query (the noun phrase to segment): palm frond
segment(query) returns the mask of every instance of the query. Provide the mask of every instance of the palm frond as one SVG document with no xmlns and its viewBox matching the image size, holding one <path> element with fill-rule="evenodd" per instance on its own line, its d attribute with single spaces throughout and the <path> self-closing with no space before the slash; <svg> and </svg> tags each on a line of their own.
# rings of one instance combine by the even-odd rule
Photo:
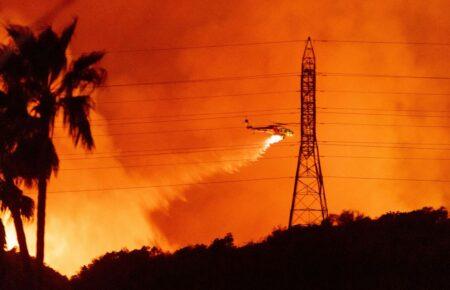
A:
<svg viewBox="0 0 450 290">
<path fill-rule="evenodd" d="M 0 210 L 3 211 L 7 209 L 10 209 L 15 206 L 19 206 L 18 207 L 22 216 L 27 219 L 31 219 L 33 217 L 35 206 L 34 200 L 31 198 L 23 194 L 22 190 L 13 183 L 8 184 L 4 181 L 0 179 L 0 200 L 1 204 L 0 206 Z"/>
<path fill-rule="evenodd" d="M 72 22 L 71 24 L 64 28 L 63 32 L 61 33 L 60 40 L 60 45 L 62 50 L 65 51 L 66 51 L 69 44 L 73 36 L 75 29 L 77 25 L 78 19 L 79 18 L 75 17 Z"/>
<path fill-rule="evenodd" d="M 13 40 L 16 47 L 20 49 L 24 43 L 26 41 L 30 39 L 30 38 L 34 38 L 34 35 L 32 31 L 29 27 L 25 26 L 12 24 L 8 24 L 5 28 L 9 37 Z"/>
<path fill-rule="evenodd" d="M 13 55 L 15 53 L 14 48 L 9 45 L 0 44 L 0 74 L 2 75 L 2 79 L 4 77 L 4 73 L 6 72 L 5 68 L 5 64 L 7 64 L 12 54 Z"/>
<path fill-rule="evenodd" d="M 19 50 L 22 55 L 27 56 L 34 53 L 36 49 L 36 38 L 31 28 L 25 26 L 9 24 L 6 28 L 7 33 L 13 41 L 15 47 Z"/>
<path fill-rule="evenodd" d="M 19 201 L 19 205 L 21 216 L 29 220 L 33 217 L 34 214 L 35 204 L 33 199 L 27 196 L 22 194 L 20 197 Z"/>
<path fill-rule="evenodd" d="M 54 81 L 58 76 L 62 69 L 66 67 L 66 62 L 65 51 L 60 49 L 60 41 L 58 36 L 50 26 L 44 30 L 38 35 L 38 47 L 40 52 L 33 67 L 36 71 L 35 74 L 40 75 L 42 80 L 46 80 L 49 79 L 50 83 Z"/>
<path fill-rule="evenodd" d="M 19 87 L 21 79 L 27 74 L 27 70 L 23 58 L 19 56 L 18 52 L 11 46 L 5 46 L 0 45 L 0 78 L 1 76 L 3 86 L 9 88 Z"/>
<path fill-rule="evenodd" d="M 103 58 L 105 53 L 101 51 L 94 51 L 94 52 L 83 54 L 77 59 L 74 61 L 73 66 L 75 71 L 81 71 L 91 66 L 96 64 Z"/>
<path fill-rule="evenodd" d="M 91 98 L 89 95 L 82 96 L 66 97 L 61 100 L 61 105 L 63 109 L 63 125 L 69 127 L 69 133 L 73 140 L 76 146 L 81 142 L 82 146 L 88 150 L 92 150 L 95 146 L 90 126 L 89 113 L 93 106 Z"/>
<path fill-rule="evenodd" d="M 94 88 L 100 85 L 105 81 L 106 77 L 106 72 L 104 69 L 93 66 L 97 63 L 103 58 L 104 54 L 103 52 L 93 52 L 88 54 L 84 54 L 77 59 L 73 62 L 70 69 L 65 76 L 63 83 L 63 88 L 67 91 L 66 94 L 70 95 L 74 89 L 78 89 L 82 91 L 88 86 Z"/>
<path fill-rule="evenodd" d="M 47 179 L 49 179 L 52 173 L 56 174 L 59 168 L 59 160 L 53 143 L 49 137 L 36 134 L 17 143 L 17 146 L 11 157 L 11 172 L 13 172 L 15 177 L 24 182 L 26 186 L 31 186 L 36 182 L 39 177 L 43 176 Z"/>
</svg>

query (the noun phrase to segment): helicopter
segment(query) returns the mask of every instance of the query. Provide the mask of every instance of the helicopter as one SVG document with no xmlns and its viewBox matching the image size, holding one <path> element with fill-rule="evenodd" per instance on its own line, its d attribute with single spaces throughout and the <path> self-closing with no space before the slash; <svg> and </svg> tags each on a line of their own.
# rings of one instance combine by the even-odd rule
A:
<svg viewBox="0 0 450 290">
<path fill-rule="evenodd" d="M 268 133 L 272 135 L 278 135 L 283 137 L 283 140 L 286 136 L 290 137 L 294 135 L 294 132 L 290 129 L 285 127 L 286 123 L 274 123 L 270 125 L 264 126 L 258 126 L 260 127 L 250 125 L 249 120 L 245 118 L 244 122 L 246 123 L 246 128 L 250 130 L 263 132 Z"/>
</svg>

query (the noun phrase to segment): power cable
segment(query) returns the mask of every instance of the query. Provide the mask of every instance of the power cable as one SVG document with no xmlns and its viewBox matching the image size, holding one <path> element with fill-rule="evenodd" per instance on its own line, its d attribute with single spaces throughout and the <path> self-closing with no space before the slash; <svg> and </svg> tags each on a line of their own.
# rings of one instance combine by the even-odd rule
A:
<svg viewBox="0 0 450 290">
<path fill-rule="evenodd" d="M 229 130 L 235 130 L 237 129 L 244 130 L 247 128 L 243 126 L 237 127 L 227 127 L 205 128 L 190 129 L 170 130 L 155 131 L 133 132 L 115 132 L 107 134 L 96 134 L 92 136 L 97 138 L 100 137 L 121 136 L 125 135 L 130 136 L 140 135 L 163 134 L 183 133 L 194 132 L 206 131 Z M 450 126 L 444 125 L 421 125 L 399 124 L 384 124 L 362 123 L 340 122 L 318 122 L 319 125 L 334 125 L 357 126 L 362 126 L 385 127 L 402 127 L 425 128 L 450 128 Z M 69 137 L 63 136 L 55 136 L 52 138 L 59 139 L 64 139 Z M 298 123 L 289 122 L 283 124 L 291 125 L 298 124 Z"/>
<path fill-rule="evenodd" d="M 207 164 L 216 163 L 239 162 L 252 162 L 268 160 L 277 160 L 282 159 L 297 158 L 298 156 L 294 155 L 292 156 L 288 156 L 266 157 L 256 158 L 234 159 L 217 160 L 201 161 L 187 161 L 167 163 L 156 163 L 140 164 L 126 165 L 124 164 L 116 166 L 87 167 L 62 168 L 58 171 L 77 171 L 92 170 L 115 169 L 140 168 L 155 167 L 171 166 L 190 165 Z M 369 156 L 360 156 L 338 155 L 323 155 L 319 158 L 333 158 L 362 159 L 397 160 L 424 160 L 431 161 L 444 160 L 448 161 L 450 158 L 431 158 L 391 157 Z"/>
<path fill-rule="evenodd" d="M 129 49 L 107 50 L 106 54 L 127 54 L 134 53 L 159 52 L 179 50 L 207 49 L 220 48 L 242 47 L 249 46 L 271 45 L 286 44 L 291 44 L 304 43 L 307 39 L 293 39 L 289 40 L 280 40 L 258 41 L 251 42 L 229 43 L 194 45 L 187 45 L 167 47 L 158 47 L 134 49 Z M 419 42 L 397 41 L 382 41 L 360 40 L 350 40 L 328 39 L 312 39 L 313 43 L 322 43 L 353 44 L 386 45 L 404 45 L 427 46 L 450 46 L 450 43 L 442 42 Z"/>
<path fill-rule="evenodd" d="M 265 181 L 272 180 L 293 179 L 293 176 L 281 176 L 279 177 L 267 177 L 247 179 L 239 179 L 231 180 L 215 181 L 203 182 L 189 183 L 165 184 L 142 186 L 131 186 L 102 188 L 90 189 L 59 190 L 57 191 L 48 191 L 49 194 L 60 193 L 94 192 L 114 191 L 119 190 L 127 190 L 146 189 L 166 187 L 194 186 L 205 185 L 218 184 L 235 183 L 246 182 Z M 328 175 L 330 176 L 323 176 L 327 178 L 348 179 L 354 179 L 377 180 L 400 181 L 421 182 L 448 183 L 450 180 L 442 179 L 426 179 L 404 178 L 375 177 L 353 176 L 340 176 Z"/>
</svg>

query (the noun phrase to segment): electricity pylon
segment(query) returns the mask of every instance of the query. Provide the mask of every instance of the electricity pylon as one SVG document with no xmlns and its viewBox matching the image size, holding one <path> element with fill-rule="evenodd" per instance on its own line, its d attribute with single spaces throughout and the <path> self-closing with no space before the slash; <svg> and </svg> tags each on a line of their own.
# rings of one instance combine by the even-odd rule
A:
<svg viewBox="0 0 450 290">
<path fill-rule="evenodd" d="M 289 228 L 298 224 L 302 225 L 313 224 L 327 218 L 328 212 L 322 173 L 319 156 L 319 152 L 316 134 L 316 72 L 315 57 L 311 39 L 307 39 L 302 61 L 302 69 L 300 85 L 301 103 L 300 128 L 301 129 L 299 154 L 295 178 L 294 188 L 289 220 Z"/>
</svg>

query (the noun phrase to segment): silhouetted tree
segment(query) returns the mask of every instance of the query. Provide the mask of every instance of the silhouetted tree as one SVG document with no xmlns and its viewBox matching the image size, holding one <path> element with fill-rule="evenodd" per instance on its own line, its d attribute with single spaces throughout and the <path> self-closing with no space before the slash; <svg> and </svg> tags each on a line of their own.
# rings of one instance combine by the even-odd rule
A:
<svg viewBox="0 0 450 290">
<path fill-rule="evenodd" d="M 224 238 L 219 238 L 214 240 L 209 247 L 210 250 L 215 251 L 221 251 L 234 248 L 234 239 L 231 233 L 227 233 Z"/>
<path fill-rule="evenodd" d="M 23 66 L 11 47 L 0 44 L 0 81 L 1 85 L 0 94 L 0 176 L 0 201 L 2 210 L 8 209 L 11 213 L 14 223 L 21 256 L 23 262 L 23 266 L 28 275 L 28 278 L 31 284 L 31 272 L 30 259 L 23 224 L 22 217 L 29 219 L 33 216 L 34 203 L 32 199 L 24 195 L 22 191 L 16 186 L 15 180 L 19 182 L 17 174 L 19 168 L 18 164 L 24 162 L 18 162 L 21 157 L 17 150 L 24 144 L 18 141 L 26 137 L 25 131 L 29 131 L 32 126 L 29 127 L 31 119 L 28 115 L 27 110 L 27 103 L 22 84 Z"/>
<path fill-rule="evenodd" d="M 37 34 L 27 27 L 9 24 L 6 28 L 9 36 L 12 40 L 10 49 L 18 60 L 24 67 L 21 71 L 22 97 L 25 97 L 28 105 L 27 111 L 33 118 L 33 124 L 29 127 L 32 133 L 19 149 L 20 156 L 25 156 L 26 165 L 33 163 L 30 159 L 34 161 L 34 166 L 22 166 L 19 174 L 30 180 L 37 179 L 38 187 L 38 201 L 36 258 L 39 263 L 43 263 L 44 253 L 45 216 L 47 183 L 53 173 L 58 170 L 58 157 L 52 141 L 55 119 L 60 110 L 63 114 L 63 125 L 68 126 L 68 131 L 75 145 L 81 144 L 84 148 L 90 150 L 95 146 L 90 127 L 89 113 L 92 108 L 91 94 L 96 87 L 103 83 L 105 76 L 105 70 L 94 66 L 103 58 L 104 52 L 94 52 L 82 55 L 69 63 L 67 57 L 67 49 L 73 35 L 77 23 L 76 19 L 64 29 L 60 35 L 56 34 L 50 26 Z"/>
<path fill-rule="evenodd" d="M 344 210 L 340 215 L 336 216 L 335 222 L 336 220 L 337 225 L 341 225 L 344 226 L 352 223 L 356 221 L 362 220 L 364 217 L 364 215 L 358 212 L 346 210 Z"/>
<path fill-rule="evenodd" d="M 17 239 L 19 244 L 20 254 L 22 258 L 22 265 L 26 275 L 25 280 L 27 283 L 29 289 L 34 289 L 33 282 L 33 273 L 31 267 L 31 262 L 27 246 L 26 236 L 24 230 L 22 218 L 31 219 L 33 215 L 34 207 L 34 202 L 31 198 L 24 195 L 20 189 L 16 186 L 11 178 L 6 178 L 7 182 L 0 179 L 0 210 L 2 211 L 9 210 L 13 218 Z M 4 231 L 3 225 L 2 223 L 0 233 L 0 242 L 6 242 L 1 236 Z M 3 238 L 5 238 L 4 234 Z"/>
<path fill-rule="evenodd" d="M 0 209 L 3 211 L 7 209 L 11 212 L 16 230 L 17 238 L 19 245 L 20 252 L 23 254 L 23 258 L 26 263 L 29 263 L 29 251 L 28 253 L 26 238 L 23 226 L 22 217 L 26 219 L 31 219 L 33 215 L 34 209 L 34 201 L 30 197 L 23 195 L 22 191 L 10 180 L 8 183 L 0 179 Z"/>
</svg>

